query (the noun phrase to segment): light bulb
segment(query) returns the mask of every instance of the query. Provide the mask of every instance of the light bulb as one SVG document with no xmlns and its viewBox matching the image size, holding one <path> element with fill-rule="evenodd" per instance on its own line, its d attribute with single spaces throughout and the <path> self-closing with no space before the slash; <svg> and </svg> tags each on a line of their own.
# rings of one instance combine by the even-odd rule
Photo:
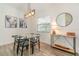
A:
<svg viewBox="0 0 79 59">
<path fill-rule="evenodd" d="M 32 15 L 34 15 L 34 12 L 31 12 Z"/>
<path fill-rule="evenodd" d="M 31 13 L 27 14 L 30 16 L 31 16 Z"/>
</svg>

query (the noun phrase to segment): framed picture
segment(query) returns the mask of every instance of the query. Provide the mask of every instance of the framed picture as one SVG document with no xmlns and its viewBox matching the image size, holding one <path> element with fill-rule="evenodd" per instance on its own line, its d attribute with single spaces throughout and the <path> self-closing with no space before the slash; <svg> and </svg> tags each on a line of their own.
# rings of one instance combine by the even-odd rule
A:
<svg viewBox="0 0 79 59">
<path fill-rule="evenodd" d="M 25 20 L 20 18 L 19 19 L 19 28 L 27 28 L 27 24 Z"/>
<path fill-rule="evenodd" d="M 5 27 L 8 28 L 17 28 L 17 18 L 15 17 L 11 17 L 13 16 L 6 15 L 5 18 Z"/>
</svg>

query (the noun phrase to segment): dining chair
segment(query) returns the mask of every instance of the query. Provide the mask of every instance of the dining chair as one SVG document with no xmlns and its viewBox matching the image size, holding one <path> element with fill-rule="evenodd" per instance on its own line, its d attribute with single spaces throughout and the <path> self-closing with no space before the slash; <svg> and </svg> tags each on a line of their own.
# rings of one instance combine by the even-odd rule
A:
<svg viewBox="0 0 79 59">
<path fill-rule="evenodd" d="M 39 50 L 40 52 L 40 34 L 36 34 L 35 39 L 36 39 Z"/>
<path fill-rule="evenodd" d="M 17 49 L 17 56 L 20 50 L 21 53 L 21 56 L 23 56 L 24 48 L 28 49 L 29 45 L 29 38 L 21 38 L 20 40 L 19 38 Z M 33 40 L 33 38 L 30 38 L 31 42 L 30 40 L 30 46 L 32 47 L 30 47 L 32 51 L 32 55 L 34 53 L 34 49 L 35 43 Z"/>
<path fill-rule="evenodd" d="M 37 45 L 40 52 L 40 34 L 37 34 L 31 33 L 31 40 L 36 47 Z"/>
<path fill-rule="evenodd" d="M 17 51 L 17 56 L 20 50 L 21 54 L 22 57 L 23 53 L 24 47 L 28 48 L 29 43 L 28 42 L 26 39 L 21 38 L 19 39 L 18 40 Z"/>
<path fill-rule="evenodd" d="M 14 39 L 14 44 L 13 49 L 15 49 L 15 44 L 16 46 L 17 42 L 18 35 L 12 35 L 12 36 Z"/>
</svg>

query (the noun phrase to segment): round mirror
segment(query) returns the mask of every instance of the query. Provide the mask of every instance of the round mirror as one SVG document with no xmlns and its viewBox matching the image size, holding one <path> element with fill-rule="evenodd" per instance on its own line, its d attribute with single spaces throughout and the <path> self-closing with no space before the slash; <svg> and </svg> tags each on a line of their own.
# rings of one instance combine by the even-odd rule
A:
<svg viewBox="0 0 79 59">
<path fill-rule="evenodd" d="M 67 13 L 64 12 L 64 13 L 59 14 L 57 17 L 56 21 L 58 25 L 63 27 L 64 26 L 68 26 L 70 23 L 71 25 L 71 23 L 73 19 L 71 14 Z"/>
</svg>

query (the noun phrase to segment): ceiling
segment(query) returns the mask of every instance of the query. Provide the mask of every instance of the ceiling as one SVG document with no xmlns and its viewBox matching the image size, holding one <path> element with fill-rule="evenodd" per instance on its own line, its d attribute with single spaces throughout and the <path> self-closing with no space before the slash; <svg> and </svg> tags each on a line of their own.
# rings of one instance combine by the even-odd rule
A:
<svg viewBox="0 0 79 59">
<path fill-rule="evenodd" d="M 26 10 L 28 5 L 28 3 L 6 3 L 6 4 L 16 8 L 22 11 Z"/>
</svg>

